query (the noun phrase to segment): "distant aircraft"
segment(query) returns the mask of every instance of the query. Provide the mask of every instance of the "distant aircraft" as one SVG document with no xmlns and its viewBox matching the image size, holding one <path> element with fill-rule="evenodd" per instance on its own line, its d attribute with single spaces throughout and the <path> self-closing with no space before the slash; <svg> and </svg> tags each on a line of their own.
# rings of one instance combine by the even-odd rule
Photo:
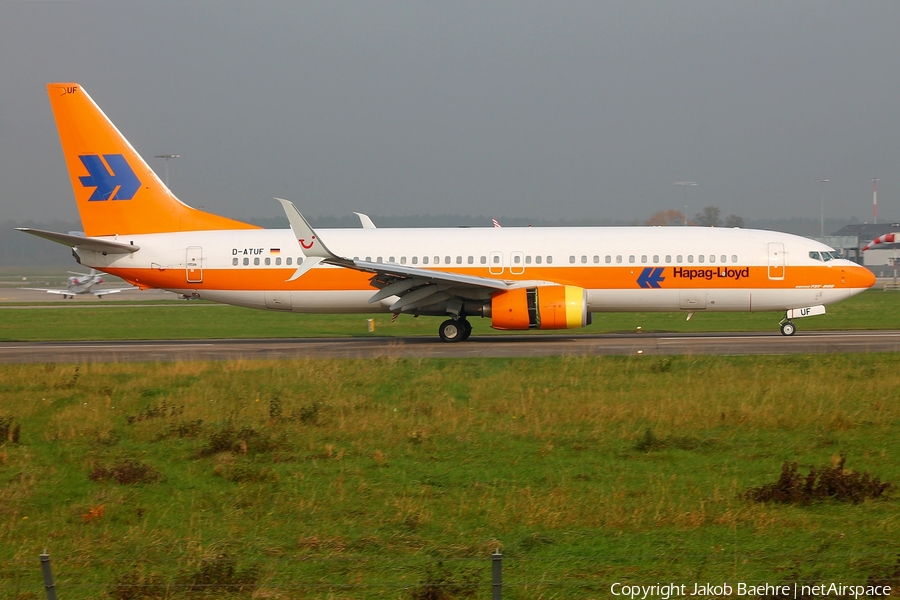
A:
<svg viewBox="0 0 900 600">
<path fill-rule="evenodd" d="M 280 200 L 291 229 L 268 230 L 192 208 L 178 200 L 82 88 L 76 83 L 52 83 L 47 86 L 85 237 L 28 229 L 21 230 L 71 247 L 79 263 L 110 273 L 142 288 L 154 287 L 197 298 L 253 308 L 310 313 L 383 313 L 444 316 L 437 332 L 445 342 L 462 342 L 473 332 L 469 318 L 484 317 L 495 330 L 574 329 L 588 325 L 594 312 L 710 312 L 786 311 L 780 325 L 783 336 L 795 333 L 794 318 L 824 314 L 826 304 L 844 300 L 871 287 L 876 280 L 869 270 L 843 258 L 832 248 L 807 238 L 769 231 L 703 227 L 441 228 L 415 229 L 373 228 L 361 217 L 362 228 L 314 231 L 292 202 Z"/>
<path fill-rule="evenodd" d="M 92 290 L 94 286 L 103 283 L 103 279 L 95 269 L 91 269 L 89 274 L 80 273 L 69 271 L 72 276 L 68 278 L 66 289 L 26 288 L 20 288 L 25 290 L 40 291 L 62 295 L 63 299 L 72 299 L 76 295 L 91 293 L 100 299 L 105 295 L 117 293 L 128 290 L 139 289 L 135 287 L 112 289 Z"/>
<path fill-rule="evenodd" d="M 492 223 L 494 228 L 500 228 L 502 227 L 498 220 L 496 218 L 492 218 Z"/>
</svg>

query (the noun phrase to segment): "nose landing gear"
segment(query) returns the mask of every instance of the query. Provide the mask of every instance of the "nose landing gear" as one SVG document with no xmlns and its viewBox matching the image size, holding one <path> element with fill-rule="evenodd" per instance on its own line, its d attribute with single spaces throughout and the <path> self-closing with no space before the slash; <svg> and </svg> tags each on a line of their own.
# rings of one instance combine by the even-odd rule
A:
<svg viewBox="0 0 900 600">
<path fill-rule="evenodd" d="M 796 331 L 795 326 L 790 320 L 780 322 L 780 330 L 782 335 L 786 336 L 790 336 L 794 335 L 795 331 Z"/>
</svg>

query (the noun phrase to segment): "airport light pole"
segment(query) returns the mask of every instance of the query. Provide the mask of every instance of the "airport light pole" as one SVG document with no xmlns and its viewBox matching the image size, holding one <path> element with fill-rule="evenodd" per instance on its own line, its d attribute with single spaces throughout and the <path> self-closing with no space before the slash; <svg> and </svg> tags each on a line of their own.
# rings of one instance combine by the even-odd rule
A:
<svg viewBox="0 0 900 600">
<path fill-rule="evenodd" d="M 684 213 L 683 215 L 684 219 L 684 223 L 685 227 L 688 223 L 687 210 L 687 187 L 691 186 L 695 186 L 699 185 L 695 182 L 685 181 L 673 183 L 673 185 L 677 186 L 681 186 L 683 191 Z"/>
<path fill-rule="evenodd" d="M 877 182 L 880 180 L 877 178 L 872 178 L 871 180 L 873 183 L 873 224 L 877 224 Z"/>
<path fill-rule="evenodd" d="M 165 182 L 167 189 L 169 186 L 169 178 L 168 163 L 170 159 L 180 158 L 180 154 L 163 154 L 159 155 L 155 155 L 154 158 L 165 159 Z"/>
<path fill-rule="evenodd" d="M 816 182 L 820 183 L 820 237 L 824 238 L 824 184 L 831 181 L 828 179 L 815 179 Z"/>
<path fill-rule="evenodd" d="M 894 289 L 897 289 L 898 263 L 897 248 L 897 237 L 895 233 L 895 237 L 893 247 L 893 279 Z M 900 227 L 900 223 L 893 223 L 892 226 L 896 232 Z"/>
</svg>

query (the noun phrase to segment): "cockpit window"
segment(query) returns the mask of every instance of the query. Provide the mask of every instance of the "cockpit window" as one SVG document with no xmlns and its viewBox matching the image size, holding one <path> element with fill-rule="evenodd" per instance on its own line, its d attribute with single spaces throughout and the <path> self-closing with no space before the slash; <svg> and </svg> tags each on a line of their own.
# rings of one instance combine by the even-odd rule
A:
<svg viewBox="0 0 900 600">
<path fill-rule="evenodd" d="M 822 260 L 827 262 L 828 261 L 832 260 L 832 257 L 830 252 L 821 252 Z"/>
<path fill-rule="evenodd" d="M 810 251 L 809 253 L 809 257 L 815 260 L 821 260 L 819 253 L 820 252 Z"/>
</svg>

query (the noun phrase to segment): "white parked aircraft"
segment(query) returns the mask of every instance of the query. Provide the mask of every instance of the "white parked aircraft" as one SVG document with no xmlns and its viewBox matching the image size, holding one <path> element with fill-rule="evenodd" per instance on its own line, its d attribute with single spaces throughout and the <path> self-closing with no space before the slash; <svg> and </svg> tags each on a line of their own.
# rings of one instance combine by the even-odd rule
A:
<svg viewBox="0 0 900 600">
<path fill-rule="evenodd" d="M 829 246 L 797 236 L 767 231 L 695 227 L 376 229 L 361 217 L 363 228 L 314 231 L 292 203 L 281 200 L 292 229 L 268 230 L 194 209 L 179 201 L 77 83 L 53 83 L 48 90 L 86 237 L 26 229 L 22 230 L 72 247 L 78 261 L 142 287 L 155 287 L 198 298 L 259 309 L 327 313 L 399 313 L 448 317 L 438 328 L 443 341 L 464 341 L 473 330 L 469 318 L 484 317 L 497 329 L 566 329 L 587 326 L 594 311 L 672 311 L 685 313 L 727 311 L 785 311 L 781 333 L 794 334 L 793 318 L 825 313 L 825 304 L 840 301 L 871 287 L 876 279 L 869 270 L 843 258 Z"/>
<path fill-rule="evenodd" d="M 92 289 L 97 285 L 103 283 L 103 279 L 95 269 L 91 269 L 89 274 L 80 273 L 69 271 L 72 276 L 68 277 L 66 289 L 26 288 L 20 288 L 25 290 L 40 291 L 44 291 L 49 293 L 62 295 L 63 299 L 72 299 L 75 295 L 86 294 L 90 293 L 99 298 L 101 298 L 106 295 L 137 289 L 137 287 L 98 289 Z"/>
</svg>

